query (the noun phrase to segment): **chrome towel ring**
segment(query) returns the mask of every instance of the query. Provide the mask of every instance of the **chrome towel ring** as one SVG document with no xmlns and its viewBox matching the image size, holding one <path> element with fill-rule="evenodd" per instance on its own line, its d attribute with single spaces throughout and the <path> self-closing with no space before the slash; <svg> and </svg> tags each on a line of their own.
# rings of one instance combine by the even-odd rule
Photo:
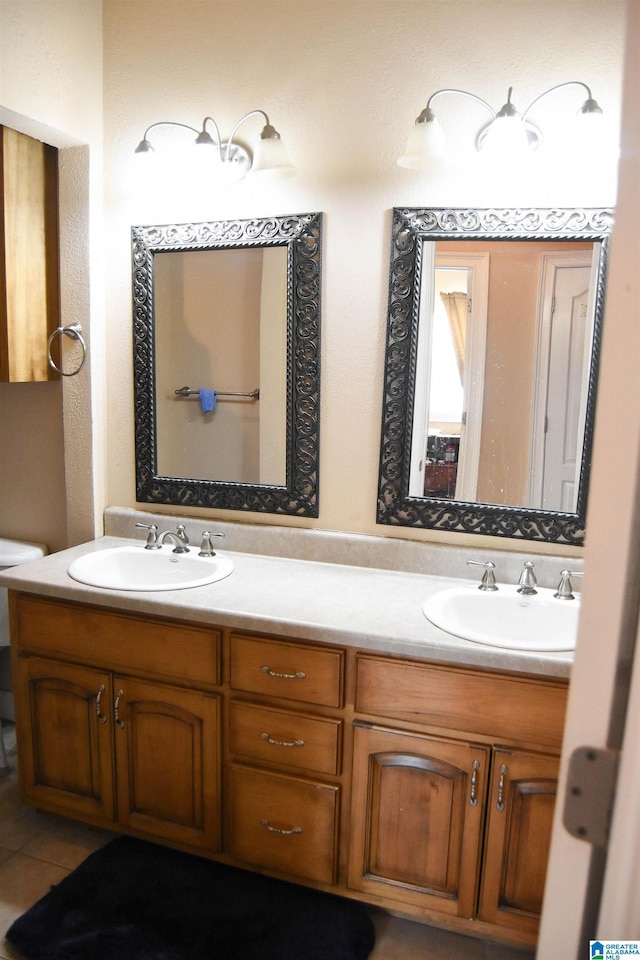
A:
<svg viewBox="0 0 640 960">
<path fill-rule="evenodd" d="M 47 349 L 48 363 L 56 372 L 63 376 L 75 376 L 80 372 L 86 360 L 87 350 L 85 341 L 82 334 L 82 329 L 80 323 L 74 322 L 65 327 L 59 326 L 50 336 L 48 340 Z M 74 370 L 69 372 L 65 372 L 56 365 L 51 355 L 51 345 L 54 337 L 64 335 L 79 342 L 82 349 L 82 358 L 78 367 Z"/>
</svg>

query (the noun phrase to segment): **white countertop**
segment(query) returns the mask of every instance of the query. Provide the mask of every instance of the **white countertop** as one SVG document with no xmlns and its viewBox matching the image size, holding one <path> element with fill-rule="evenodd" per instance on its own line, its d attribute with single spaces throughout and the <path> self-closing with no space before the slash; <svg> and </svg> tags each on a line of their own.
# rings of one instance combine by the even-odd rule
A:
<svg viewBox="0 0 640 960">
<path fill-rule="evenodd" d="M 465 581 L 446 577 L 333 563 L 268 556 L 228 550 L 218 551 L 232 559 L 235 571 L 228 577 L 215 583 L 190 589 L 156 592 L 138 592 L 101 589 L 76 582 L 66 573 L 71 560 L 87 552 L 125 544 L 140 544 L 140 540 L 109 536 L 0 572 L 0 586 L 42 596 L 91 604 L 104 608 L 193 621 L 299 639 L 362 648 L 376 652 L 467 666 L 552 677 L 568 677 L 573 659 L 572 652 L 548 653 L 509 650 L 461 640 L 435 627 L 424 617 L 422 606 L 428 594 Z"/>
</svg>

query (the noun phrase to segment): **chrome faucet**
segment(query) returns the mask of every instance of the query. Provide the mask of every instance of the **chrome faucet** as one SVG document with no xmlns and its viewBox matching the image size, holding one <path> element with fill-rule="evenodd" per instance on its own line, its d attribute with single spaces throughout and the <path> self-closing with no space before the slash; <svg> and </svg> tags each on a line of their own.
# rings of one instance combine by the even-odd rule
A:
<svg viewBox="0 0 640 960">
<path fill-rule="evenodd" d="M 145 549 L 152 550 L 157 550 L 161 548 L 168 537 L 173 541 L 175 545 L 173 552 L 181 554 L 189 552 L 188 545 L 189 541 L 184 524 L 178 524 L 175 532 L 166 530 L 159 535 L 157 525 L 153 524 L 147 524 L 136 522 L 135 526 L 138 528 L 148 529 L 148 534 Z"/>
<path fill-rule="evenodd" d="M 183 527 L 182 533 L 178 527 L 178 532 L 175 533 L 168 530 L 161 533 L 158 538 L 158 546 L 160 547 L 165 544 L 166 539 L 170 539 L 175 544 L 173 553 L 183 554 L 189 552 L 188 541 Z"/>
<path fill-rule="evenodd" d="M 534 567 L 534 563 L 531 561 L 525 561 L 524 565 L 524 569 L 520 576 L 517 592 L 523 595 L 533 595 L 537 594 L 536 585 L 537 587 L 537 580 L 533 571 Z"/>
</svg>

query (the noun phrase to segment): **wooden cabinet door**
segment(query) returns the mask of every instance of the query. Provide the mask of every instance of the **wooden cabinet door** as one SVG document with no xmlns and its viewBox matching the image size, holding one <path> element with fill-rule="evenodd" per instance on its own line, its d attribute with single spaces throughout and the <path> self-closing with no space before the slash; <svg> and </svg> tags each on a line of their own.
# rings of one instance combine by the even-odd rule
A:
<svg viewBox="0 0 640 960">
<path fill-rule="evenodd" d="M 115 814 L 112 753 L 111 682 L 109 674 L 90 668 L 61 663 L 43 658 L 17 658 L 16 697 L 16 713 L 22 788 L 26 800 L 37 807 L 96 823 L 113 821 Z"/>
<path fill-rule="evenodd" d="M 489 748 L 474 744 L 433 738 L 414 733 L 356 724 L 354 731 L 354 757 L 349 886 L 354 889 L 461 917 L 473 917 L 475 907 L 484 818 Z"/>
<path fill-rule="evenodd" d="M 559 762 L 555 756 L 496 749 L 489 795 L 487 835 L 479 917 L 490 922 L 532 933 L 537 931 L 542 902 L 554 812 Z"/>
<path fill-rule="evenodd" d="M 115 732 L 118 809 L 118 822 L 124 826 L 149 835 L 214 851 L 219 850 L 220 828 L 220 748 L 219 697 L 176 687 L 116 676 L 114 680 Z"/>
<path fill-rule="evenodd" d="M 58 153 L 57 149 L 7 127 L 0 126 L 0 282 L 0 380 L 8 382 L 46 381 L 57 378 L 47 361 L 48 338 L 59 325 Z M 60 356 L 54 352 L 53 356 L 60 366 Z M 54 351 L 61 345 L 56 342 Z"/>
</svg>

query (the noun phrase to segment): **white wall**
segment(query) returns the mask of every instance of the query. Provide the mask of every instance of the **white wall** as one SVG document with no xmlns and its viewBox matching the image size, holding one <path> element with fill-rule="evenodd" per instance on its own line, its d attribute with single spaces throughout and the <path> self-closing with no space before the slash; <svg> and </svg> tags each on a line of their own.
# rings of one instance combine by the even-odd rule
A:
<svg viewBox="0 0 640 960">
<path fill-rule="evenodd" d="M 614 196 L 612 185 L 600 179 L 588 183 L 576 172 L 560 181 L 548 170 L 538 183 L 531 177 L 446 176 L 432 181 L 395 165 L 411 125 L 432 91 L 447 85 L 470 89 L 500 108 L 512 84 L 515 102 L 523 108 L 544 89 L 567 80 L 585 80 L 606 112 L 612 136 L 617 143 L 624 5 L 620 0 L 326 0 L 128 0 L 105 0 L 105 137 L 108 262 L 107 303 L 110 333 L 108 347 L 109 504 L 132 506 L 135 498 L 131 367 L 130 224 L 214 219 L 318 210 L 325 212 L 322 354 L 320 517 L 315 521 L 255 515 L 256 521 L 285 523 L 416 539 L 444 539 L 447 535 L 375 525 L 391 209 L 399 205 L 609 204 Z M 268 188 L 245 181 L 233 189 L 192 191 L 194 179 L 177 169 L 170 185 L 147 194 L 133 172 L 132 153 L 147 124 L 164 118 L 198 125 L 211 113 L 227 134 L 240 115 L 256 107 L 264 108 L 287 142 L 300 176 Z M 467 115 L 474 132 L 486 118 L 472 102 L 442 100 L 441 121 Z M 561 106 L 573 112 L 579 92 L 574 89 L 570 101 L 566 90 L 548 98 L 536 117 L 550 124 Z M 453 155 L 460 149 L 454 134 Z"/>
<path fill-rule="evenodd" d="M 101 438 L 103 330 L 103 295 L 101 262 L 102 182 L 102 0 L 0 0 L 0 122 L 60 148 L 62 323 L 80 322 L 93 355 L 80 376 L 46 384 L 0 384 L 0 534 L 43 542 L 55 550 L 93 536 L 104 505 L 104 461 Z M 94 438 L 92 427 L 94 417 L 98 427 Z"/>
</svg>

